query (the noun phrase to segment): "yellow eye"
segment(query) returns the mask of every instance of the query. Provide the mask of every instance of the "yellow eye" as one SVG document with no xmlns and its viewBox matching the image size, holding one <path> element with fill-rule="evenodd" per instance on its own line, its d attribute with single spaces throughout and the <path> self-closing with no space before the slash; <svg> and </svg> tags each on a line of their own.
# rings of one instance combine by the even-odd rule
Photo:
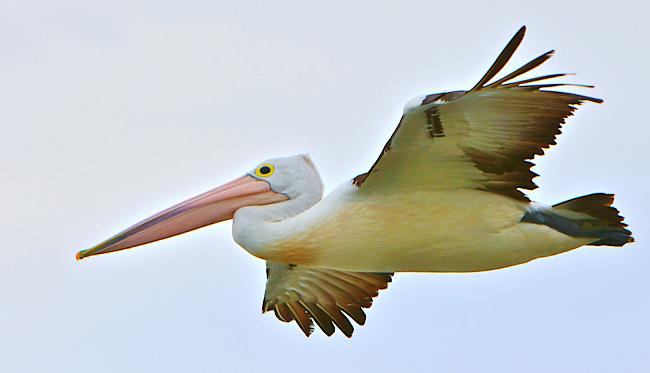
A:
<svg viewBox="0 0 650 373">
<path fill-rule="evenodd" d="M 274 172 L 274 166 L 270 164 L 264 164 L 260 166 L 260 167 L 256 169 L 255 174 L 260 177 L 267 177 L 271 176 Z"/>
</svg>

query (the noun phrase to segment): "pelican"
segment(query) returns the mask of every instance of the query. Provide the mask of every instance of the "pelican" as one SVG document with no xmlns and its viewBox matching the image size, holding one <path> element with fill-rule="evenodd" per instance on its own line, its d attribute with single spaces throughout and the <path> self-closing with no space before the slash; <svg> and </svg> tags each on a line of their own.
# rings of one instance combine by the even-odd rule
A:
<svg viewBox="0 0 650 373">
<path fill-rule="evenodd" d="M 261 312 L 273 310 L 278 319 L 285 322 L 295 321 L 307 337 L 313 332 L 315 322 L 328 337 L 338 329 L 349 338 L 354 331 L 351 320 L 362 326 L 367 318 L 363 309 L 369 307 L 379 290 L 386 288 L 395 272 L 475 272 L 499 269 L 562 253 L 586 245 L 622 246 L 635 240 L 613 204 L 613 194 L 597 193 L 578 197 L 551 206 L 533 202 L 520 190 L 535 190 L 532 158 L 554 143 L 562 124 L 584 102 L 602 103 L 601 99 L 552 90 L 553 87 L 578 85 L 546 82 L 567 74 L 552 74 L 521 80 L 517 78 L 548 60 L 555 51 L 548 51 L 500 79 L 493 80 L 511 57 L 523 39 L 525 31 L 523 26 L 510 41 L 484 76 L 470 90 L 439 93 L 414 98 L 405 105 L 402 118 L 377 160 L 367 172 L 352 178 L 323 199 L 323 185 L 317 169 L 308 154 L 265 160 L 240 178 L 169 208 L 144 220 L 91 248 L 77 253 L 77 259 L 132 248 L 231 219 L 233 239 L 251 254 L 266 261 L 267 283 Z"/>
</svg>

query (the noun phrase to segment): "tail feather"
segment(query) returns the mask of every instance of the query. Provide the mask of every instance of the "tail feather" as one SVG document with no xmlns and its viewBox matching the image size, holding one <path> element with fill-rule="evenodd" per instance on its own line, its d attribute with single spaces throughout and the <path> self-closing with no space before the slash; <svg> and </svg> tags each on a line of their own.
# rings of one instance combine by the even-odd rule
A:
<svg viewBox="0 0 650 373">
<path fill-rule="evenodd" d="M 546 225 L 562 233 L 575 237 L 591 237 L 595 240 L 589 245 L 622 246 L 630 242 L 634 242 L 631 231 L 626 229 L 627 224 L 623 223 L 623 218 L 617 209 L 611 206 L 614 200 L 614 194 L 597 193 L 575 198 L 555 205 L 550 209 L 545 209 L 528 212 L 522 217 L 522 222 L 527 222 Z"/>
<path fill-rule="evenodd" d="M 614 199 L 614 194 L 597 193 L 579 197 L 577 197 L 552 206 L 555 209 L 563 209 L 583 213 L 595 218 L 609 223 L 614 226 L 618 226 L 620 225 L 627 226 L 626 224 L 622 223 L 623 217 L 619 215 L 619 210 L 612 206 Z"/>
</svg>

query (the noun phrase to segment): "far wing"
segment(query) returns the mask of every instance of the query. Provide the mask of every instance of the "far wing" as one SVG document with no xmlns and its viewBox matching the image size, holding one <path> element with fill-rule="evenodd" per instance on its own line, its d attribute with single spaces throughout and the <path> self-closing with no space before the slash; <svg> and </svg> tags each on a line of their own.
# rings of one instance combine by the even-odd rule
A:
<svg viewBox="0 0 650 373">
<path fill-rule="evenodd" d="M 347 337 L 351 337 L 354 329 L 348 317 L 360 325 L 364 325 L 366 316 L 362 308 L 369 308 L 372 303 L 372 298 L 378 295 L 378 291 L 386 288 L 391 279 L 392 273 L 376 273 L 346 272 L 320 268 L 267 261 L 267 284 L 262 309 L 263 313 L 273 309 L 279 320 L 286 322 L 295 321 L 307 337 L 313 332 L 313 319 L 324 333 L 330 336 L 335 332 L 335 324 Z"/>
<path fill-rule="evenodd" d="M 544 90 L 551 87 L 561 86 L 566 84 L 540 84 L 539 82 L 566 74 L 554 74 L 513 82 L 512 80 L 540 65 L 552 56 L 553 51 L 547 52 L 508 75 L 492 83 L 487 84 L 505 65 L 523 39 L 526 27 L 522 27 L 509 43 L 486 74 L 471 90 L 435 94 L 419 98 L 406 105 L 404 114 L 397 128 L 377 161 L 367 173 L 358 176 L 353 180 L 362 192 L 382 192 L 395 190 L 436 189 L 478 189 L 500 194 L 524 201 L 529 201 L 518 189 L 533 189 L 537 186 L 531 181 L 537 175 L 530 170 L 533 164 L 529 160 L 553 144 L 565 120 L 583 101 L 602 102 L 602 100 L 575 94 Z"/>
</svg>

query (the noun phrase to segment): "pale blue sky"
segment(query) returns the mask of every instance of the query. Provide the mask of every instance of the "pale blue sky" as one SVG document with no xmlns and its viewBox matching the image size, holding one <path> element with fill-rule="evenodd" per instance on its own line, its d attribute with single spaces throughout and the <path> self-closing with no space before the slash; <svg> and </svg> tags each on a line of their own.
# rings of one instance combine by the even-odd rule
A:
<svg viewBox="0 0 650 373">
<path fill-rule="evenodd" d="M 33 372 L 318 371 L 644 371 L 650 364 L 650 268 L 647 140 L 650 136 L 648 117 L 649 6 L 641 2 L 555 1 L 535 2 L 340 1 L 86 2 L 3 1 L 0 5 L 0 142 L 2 224 L 0 228 L 0 370 Z M 307 340 L 296 326 L 259 313 L 265 284 L 264 264 L 232 242 L 229 222 L 144 247 L 76 262 L 75 253 L 170 205 L 237 177 L 265 158 L 309 152 L 318 166 L 328 191 L 370 167 L 397 124 L 404 103 L 416 95 L 473 87 L 515 32 L 525 23 L 529 32 L 507 71 L 553 48 L 557 55 L 534 73 L 576 72 L 568 81 L 596 85 L 596 89 L 579 91 L 606 100 L 603 105 L 586 104 L 569 120 L 558 142 L 537 164 L 539 189 L 529 194 L 535 200 L 550 204 L 592 192 L 612 192 L 638 242 L 621 248 L 590 247 L 513 268 L 478 274 L 398 274 L 368 312 L 368 322 L 349 340 L 339 333 L 328 339 L 319 331 Z"/>
</svg>

